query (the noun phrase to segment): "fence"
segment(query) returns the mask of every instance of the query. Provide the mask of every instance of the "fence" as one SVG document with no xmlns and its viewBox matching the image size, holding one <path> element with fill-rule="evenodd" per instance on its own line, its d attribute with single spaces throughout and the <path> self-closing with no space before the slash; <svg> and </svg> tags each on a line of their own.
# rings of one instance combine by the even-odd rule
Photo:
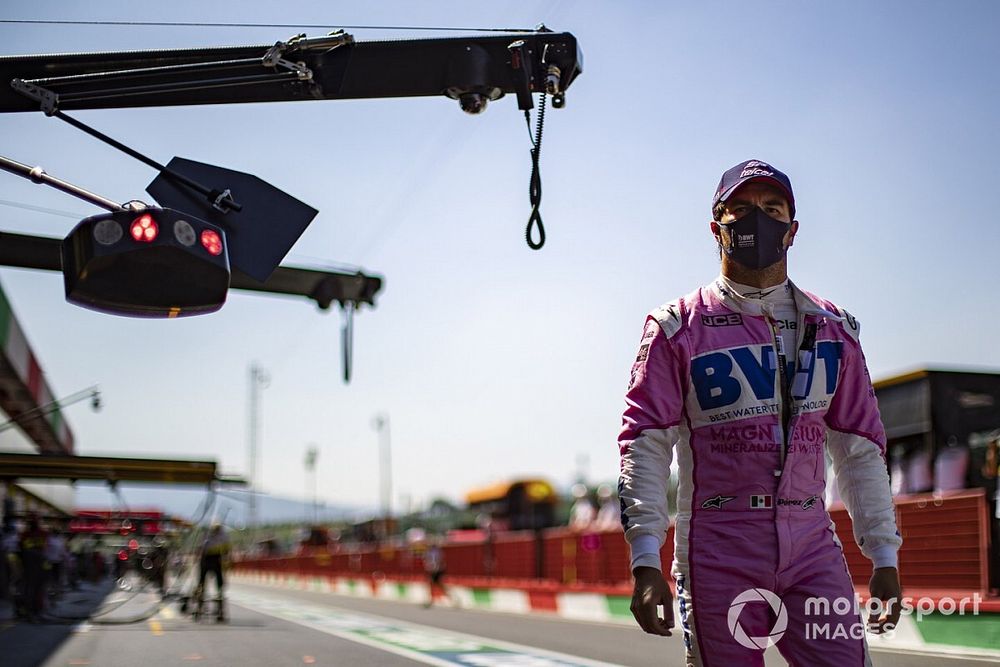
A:
<svg viewBox="0 0 1000 667">
<path fill-rule="evenodd" d="M 573 532 L 562 527 L 538 531 L 521 531 L 496 534 L 490 539 L 442 545 L 449 578 L 455 581 L 487 580 L 529 587 L 551 585 L 625 589 L 630 587 L 629 552 L 620 530 L 608 532 Z M 896 498 L 897 522 L 904 541 L 899 558 L 903 584 L 912 589 L 988 591 L 988 515 L 983 489 L 974 489 L 937 496 L 929 494 Z M 327 576 L 369 576 L 408 579 L 424 576 L 421 546 L 333 547 L 295 556 L 242 560 L 236 567 L 251 570 Z M 864 588 L 871 574 L 871 565 L 854 543 L 850 519 L 842 504 L 830 508 L 854 583 Z M 671 562 L 673 550 L 672 528 L 660 553 L 664 563 Z"/>
</svg>

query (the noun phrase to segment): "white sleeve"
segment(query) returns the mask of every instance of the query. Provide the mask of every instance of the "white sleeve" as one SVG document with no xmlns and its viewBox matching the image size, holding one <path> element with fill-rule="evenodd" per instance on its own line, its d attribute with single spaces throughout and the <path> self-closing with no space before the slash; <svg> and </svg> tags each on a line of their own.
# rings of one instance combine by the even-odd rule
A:
<svg viewBox="0 0 1000 667">
<path fill-rule="evenodd" d="M 897 551 L 902 542 L 897 528 L 885 457 L 886 438 L 863 352 L 857 339 L 858 321 L 845 313 L 845 330 L 851 337 L 844 342 L 842 364 L 838 386 L 825 417 L 828 428 L 827 448 L 831 456 L 840 494 L 852 520 L 855 539 L 863 554 L 872 561 L 875 568 L 897 566 Z"/>
<path fill-rule="evenodd" d="M 829 434 L 828 445 L 840 494 L 852 520 L 855 539 L 863 554 L 872 561 L 875 568 L 898 566 L 897 551 L 902 542 L 896 527 L 895 515 L 884 458 L 878 445 L 864 437 L 859 435 L 831 430 Z"/>
<path fill-rule="evenodd" d="M 665 540 L 668 527 L 667 494 L 673 447 L 679 438 L 683 412 L 686 373 L 672 338 L 681 330 L 680 309 L 672 303 L 650 314 L 645 324 L 639 350 L 632 368 L 621 431 L 618 442 L 621 459 L 619 490 L 623 529 L 631 550 L 631 567 L 646 566 L 661 569 L 659 552 Z"/>
<path fill-rule="evenodd" d="M 625 537 L 631 548 L 631 568 L 646 566 L 661 569 L 660 550 L 665 540 L 669 522 L 667 507 L 667 492 L 673 447 L 678 438 L 678 427 L 662 429 L 648 429 L 641 432 L 621 456 L 621 469 L 619 481 L 619 493 Z"/>
</svg>

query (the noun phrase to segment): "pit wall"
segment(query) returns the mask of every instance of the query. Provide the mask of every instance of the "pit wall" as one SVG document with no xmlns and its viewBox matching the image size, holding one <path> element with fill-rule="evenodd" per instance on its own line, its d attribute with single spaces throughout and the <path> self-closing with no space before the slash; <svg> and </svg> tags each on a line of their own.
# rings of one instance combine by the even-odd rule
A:
<svg viewBox="0 0 1000 667">
<path fill-rule="evenodd" d="M 442 548 L 449 576 L 530 581 L 568 586 L 579 585 L 631 586 L 628 548 L 620 528 L 612 531 L 571 531 L 565 528 L 552 528 L 539 531 L 516 531 L 445 543 Z M 899 556 L 902 583 L 908 589 L 977 592 L 985 599 L 988 589 L 989 532 L 986 500 L 982 488 L 939 495 L 928 494 L 896 497 L 897 524 L 904 541 Z M 310 575 L 361 578 L 375 574 L 399 578 L 422 578 L 424 544 L 387 543 L 379 545 L 317 547 L 294 556 L 242 559 L 238 566 L 258 570 Z M 862 555 L 853 538 L 851 519 L 841 503 L 829 508 L 855 587 L 866 587 L 871 573 L 871 562 Z M 662 563 L 670 563 L 673 556 L 673 531 L 671 527 L 661 551 Z"/>
</svg>

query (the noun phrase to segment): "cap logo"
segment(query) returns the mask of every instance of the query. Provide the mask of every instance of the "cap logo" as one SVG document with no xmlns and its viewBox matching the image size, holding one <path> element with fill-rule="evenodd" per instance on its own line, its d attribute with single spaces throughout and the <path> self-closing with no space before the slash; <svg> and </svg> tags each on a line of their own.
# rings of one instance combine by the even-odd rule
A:
<svg viewBox="0 0 1000 667">
<path fill-rule="evenodd" d="M 774 176 L 774 172 L 759 167 L 751 166 L 747 166 L 741 173 L 739 178 L 742 179 L 755 176 L 763 176 L 770 177 Z"/>
</svg>

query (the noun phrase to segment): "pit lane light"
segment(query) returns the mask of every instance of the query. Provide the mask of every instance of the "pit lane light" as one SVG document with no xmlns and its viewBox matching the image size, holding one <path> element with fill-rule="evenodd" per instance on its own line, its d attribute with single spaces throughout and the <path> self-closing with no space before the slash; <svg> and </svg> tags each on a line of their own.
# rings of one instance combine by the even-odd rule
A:
<svg viewBox="0 0 1000 667">
<path fill-rule="evenodd" d="M 220 235 L 215 230 L 207 229 L 201 232 L 201 245 L 212 255 L 217 256 L 221 254 L 223 250 L 223 244 Z"/>
<path fill-rule="evenodd" d="M 147 213 L 138 217 L 131 223 L 130 230 L 133 239 L 138 242 L 152 243 L 158 235 L 158 228 L 152 216 Z M 99 238 L 95 232 L 95 239 Z"/>
<path fill-rule="evenodd" d="M 230 270 L 224 231 L 212 224 L 176 210 L 150 207 L 139 211 L 125 210 L 93 216 L 82 221 L 71 231 L 62 244 L 62 259 L 66 299 L 76 305 L 112 314 L 154 317 L 177 317 L 215 312 L 225 303 L 230 281 Z M 173 234 L 160 231 L 172 230 Z"/>
</svg>

